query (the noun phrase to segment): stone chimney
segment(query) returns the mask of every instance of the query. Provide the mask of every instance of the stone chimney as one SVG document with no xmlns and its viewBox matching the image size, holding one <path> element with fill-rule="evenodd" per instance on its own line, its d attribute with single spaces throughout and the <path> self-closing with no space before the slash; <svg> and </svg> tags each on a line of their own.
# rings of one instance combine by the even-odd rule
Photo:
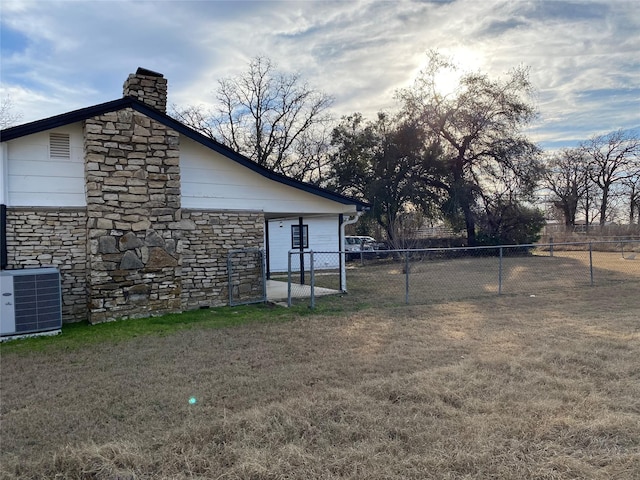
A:
<svg viewBox="0 0 640 480">
<path fill-rule="evenodd" d="M 123 86 L 123 95 L 135 98 L 149 106 L 166 114 L 167 96 L 167 81 L 162 74 L 139 67 L 135 74 L 130 74 Z"/>
<path fill-rule="evenodd" d="M 180 134 L 166 125 L 132 108 L 125 107 L 117 111 L 105 113 L 85 120 L 84 127 L 85 174 L 88 248 L 86 265 L 87 273 L 88 316 L 91 323 L 180 311 L 182 302 L 182 237 L 184 230 L 196 228 L 191 223 L 182 220 L 180 178 Z M 165 112 L 167 83 L 161 74 L 140 68 L 124 83 L 124 95 L 139 100 L 157 111 Z"/>
</svg>

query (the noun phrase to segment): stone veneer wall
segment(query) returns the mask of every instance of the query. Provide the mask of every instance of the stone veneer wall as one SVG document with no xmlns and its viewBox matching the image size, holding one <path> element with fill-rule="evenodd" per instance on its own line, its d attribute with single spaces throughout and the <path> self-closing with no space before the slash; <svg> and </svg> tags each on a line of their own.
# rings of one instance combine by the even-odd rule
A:
<svg viewBox="0 0 640 480">
<path fill-rule="evenodd" d="M 8 268 L 57 266 L 62 272 L 63 318 L 65 322 L 88 319 L 93 323 L 118 319 L 135 318 L 208 306 L 226 305 L 229 301 L 227 263 L 229 250 L 263 246 L 264 215 L 260 212 L 181 210 L 179 133 L 131 109 L 125 109 L 88 119 L 84 123 L 86 209 L 8 208 L 7 213 Z M 161 112 L 165 112 L 167 83 L 161 74 L 140 69 L 124 83 L 124 95 L 134 97 Z M 239 291 L 253 291 L 259 287 L 259 264 L 241 257 L 237 273 Z"/>
<path fill-rule="evenodd" d="M 61 271 L 62 302 L 62 311 L 64 323 L 86 320 L 87 316 L 86 265 L 87 256 L 86 239 L 87 216 L 85 208 L 7 207 L 7 257 L 9 269 L 33 268 L 55 266 Z"/>
<path fill-rule="evenodd" d="M 182 241 L 182 309 L 188 310 L 206 306 L 216 306 L 225 305 L 229 303 L 227 260 L 229 251 L 236 249 L 264 247 L 264 216 L 262 212 L 241 212 L 202 210 L 190 210 L 184 209 L 182 213 L 183 222 L 191 222 L 192 228 L 183 234 Z"/>
<path fill-rule="evenodd" d="M 145 71 L 150 74 L 144 74 L 139 71 L 135 74 L 130 74 L 123 86 L 123 92 L 124 96 L 131 96 L 160 111 L 166 114 L 167 92 L 167 80 L 161 75 L 154 72 Z"/>
<path fill-rule="evenodd" d="M 227 261 L 229 251 L 246 248 L 263 248 L 264 218 L 262 212 L 242 212 L 183 210 L 181 221 L 171 223 L 174 230 L 165 232 L 165 236 L 177 238 L 176 249 L 171 246 L 173 238 L 167 241 L 152 230 L 132 230 L 119 237 L 117 242 L 104 235 L 90 241 L 96 257 L 100 250 L 115 251 L 100 257 L 118 256 L 122 262 L 124 256 L 120 250 L 120 243 L 124 254 L 131 249 L 149 263 L 149 248 L 163 246 L 173 253 L 181 244 L 182 256 L 181 278 L 176 280 L 176 286 L 181 286 L 181 306 L 170 310 L 189 310 L 207 306 L 227 305 L 229 300 Z M 63 321 L 67 323 L 86 320 L 88 316 L 87 278 L 101 277 L 106 273 L 103 269 L 90 273 L 87 269 L 87 214 L 84 208 L 39 208 L 10 207 L 7 211 L 8 269 L 54 266 L 61 270 L 63 309 Z M 123 310 L 117 296 L 113 299 L 106 298 L 97 304 L 105 308 L 105 315 L 95 315 L 102 313 L 98 308 L 93 313 L 93 322 L 109 318 L 140 317 L 162 312 L 151 311 L 156 298 L 150 299 L 153 289 L 150 283 L 153 271 L 145 274 L 131 274 L 129 281 L 138 280 L 127 288 L 122 288 L 121 303 L 125 298 L 125 291 L 129 292 L 130 309 Z M 259 269 L 244 270 L 240 274 L 252 277 L 241 280 L 252 287 L 259 279 Z M 116 301 L 116 308 L 108 307 L 110 301 Z M 94 258 L 93 265 L 100 265 Z M 134 228 L 144 226 L 144 222 Z"/>
<path fill-rule="evenodd" d="M 179 150 L 179 133 L 131 109 L 126 109 L 85 120 L 85 169 L 87 205 L 89 319 L 92 323 L 116 319 L 140 317 L 177 311 L 181 310 L 181 237 L 184 231 L 192 229 L 193 225 L 182 220 L 181 213 Z"/>
</svg>

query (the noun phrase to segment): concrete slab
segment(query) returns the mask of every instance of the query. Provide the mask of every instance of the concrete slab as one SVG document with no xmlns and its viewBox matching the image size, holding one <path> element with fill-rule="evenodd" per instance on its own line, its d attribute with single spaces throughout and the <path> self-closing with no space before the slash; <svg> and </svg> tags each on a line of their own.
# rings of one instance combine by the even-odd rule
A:
<svg viewBox="0 0 640 480">
<path fill-rule="evenodd" d="M 280 301 L 288 299 L 288 286 L 287 282 L 284 282 L 272 280 L 267 280 L 267 299 L 270 301 Z M 308 285 L 296 284 L 292 284 L 292 298 L 311 298 L 311 287 Z M 314 291 L 315 297 L 342 293 L 338 290 L 320 287 L 315 287 Z"/>
</svg>

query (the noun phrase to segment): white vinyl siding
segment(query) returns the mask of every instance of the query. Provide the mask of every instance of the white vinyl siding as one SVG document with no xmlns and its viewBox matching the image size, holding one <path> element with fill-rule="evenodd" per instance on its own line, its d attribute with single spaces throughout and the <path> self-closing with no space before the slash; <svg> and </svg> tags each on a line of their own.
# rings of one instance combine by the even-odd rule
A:
<svg viewBox="0 0 640 480">
<path fill-rule="evenodd" d="M 8 206 L 49 206 L 68 207 L 85 206 L 84 154 L 82 125 L 80 122 L 68 126 L 19 138 L 6 142 L 6 159 L 8 198 Z M 64 139 L 68 137 L 68 145 Z"/>
<path fill-rule="evenodd" d="M 243 210 L 261 210 L 268 213 L 296 214 L 339 213 L 355 212 L 355 206 L 341 204 L 267 178 L 185 137 L 181 137 L 181 162 L 182 208 L 191 208 Z"/>
<path fill-rule="evenodd" d="M 8 146 L 6 142 L 2 142 L 0 145 L 0 204 L 8 205 Z"/>
<path fill-rule="evenodd" d="M 182 208 L 254 211 L 292 216 L 323 214 L 355 213 L 355 205 L 346 205 L 270 179 L 182 135 L 180 161 L 182 201 Z M 43 206 L 76 207 L 86 206 L 85 190 L 84 149 L 82 121 L 73 124 L 3 142 L 2 169 L 0 183 L 0 194 L 9 206 Z M 69 135 L 68 154 L 64 138 Z"/>
<path fill-rule="evenodd" d="M 292 226 L 300 225 L 298 217 L 288 219 L 274 219 L 269 221 L 269 264 L 271 272 L 285 272 L 288 268 L 288 253 L 291 249 L 291 238 Z M 335 252 L 339 251 L 338 231 L 339 233 L 338 215 L 323 217 L 303 217 L 303 224 L 308 226 L 308 236 L 309 248 L 305 249 L 317 252 Z M 339 263 L 339 258 L 337 253 L 335 255 L 319 254 L 316 259 L 316 265 L 318 269 L 337 268 Z"/>
</svg>

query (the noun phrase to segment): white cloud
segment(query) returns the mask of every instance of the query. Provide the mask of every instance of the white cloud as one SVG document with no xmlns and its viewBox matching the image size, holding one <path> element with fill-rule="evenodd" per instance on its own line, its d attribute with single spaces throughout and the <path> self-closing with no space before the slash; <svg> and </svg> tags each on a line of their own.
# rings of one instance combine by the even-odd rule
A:
<svg viewBox="0 0 640 480">
<path fill-rule="evenodd" d="M 139 66 L 162 72 L 169 80 L 169 101 L 181 104 L 211 104 L 218 79 L 243 71 L 248 61 L 256 55 L 267 55 L 283 69 L 300 72 L 310 84 L 335 96 L 336 115 L 360 111 L 371 117 L 379 109 L 392 108 L 394 90 L 410 85 L 429 48 L 457 56 L 462 65 L 498 76 L 521 64 L 530 66 L 531 78 L 538 90 L 542 121 L 533 128 L 537 139 L 570 142 L 577 135 L 640 124 L 633 102 L 640 90 L 640 12 L 635 1 L 531 2 L 458 0 L 452 2 L 388 1 L 326 2 L 76 1 L 46 2 L 26 1 L 4 1 L 0 6 L 2 27 L 20 41 L 3 42 L 1 80 L 3 91 L 23 92 L 13 99 L 25 122 L 120 97 L 124 78 Z"/>
</svg>

